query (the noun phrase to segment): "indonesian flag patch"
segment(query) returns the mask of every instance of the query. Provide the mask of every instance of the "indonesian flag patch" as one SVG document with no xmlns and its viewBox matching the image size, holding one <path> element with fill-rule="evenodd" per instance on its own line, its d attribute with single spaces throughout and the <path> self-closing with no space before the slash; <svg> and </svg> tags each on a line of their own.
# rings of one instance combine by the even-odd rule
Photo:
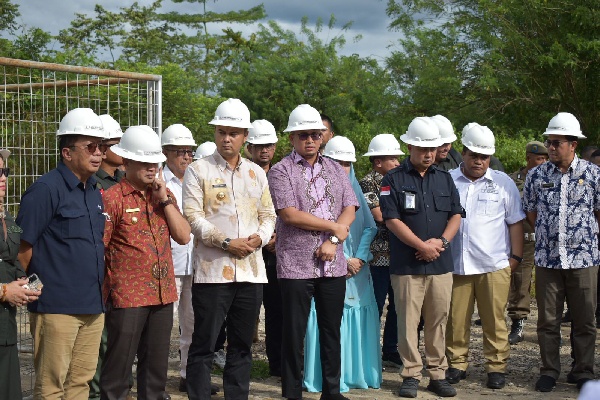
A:
<svg viewBox="0 0 600 400">
<path fill-rule="evenodd" d="M 380 196 L 389 195 L 390 195 L 391 187 L 389 186 L 383 186 L 382 188 L 381 186 Z"/>
</svg>

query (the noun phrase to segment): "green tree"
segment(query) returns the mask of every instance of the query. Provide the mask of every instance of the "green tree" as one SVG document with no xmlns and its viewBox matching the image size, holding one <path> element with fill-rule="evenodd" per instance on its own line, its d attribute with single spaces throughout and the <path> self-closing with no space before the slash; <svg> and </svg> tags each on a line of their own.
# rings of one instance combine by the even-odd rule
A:
<svg viewBox="0 0 600 400">
<path fill-rule="evenodd" d="M 600 8 L 596 1 L 538 0 L 475 1 L 465 0 L 389 0 L 387 12 L 393 19 L 390 29 L 402 31 L 404 38 L 400 40 L 400 48 L 387 62 L 395 72 L 394 77 L 404 96 L 416 111 L 446 113 L 461 124 L 475 120 L 514 135 L 524 128 L 541 130 L 556 111 L 569 111 L 577 116 L 586 132 L 596 139 L 600 127 L 599 94 L 590 88 L 596 87 L 600 78 L 600 67 L 596 61 L 600 55 L 600 40 L 596 35 L 600 21 Z M 407 78 L 405 66 L 413 74 Z"/>
</svg>

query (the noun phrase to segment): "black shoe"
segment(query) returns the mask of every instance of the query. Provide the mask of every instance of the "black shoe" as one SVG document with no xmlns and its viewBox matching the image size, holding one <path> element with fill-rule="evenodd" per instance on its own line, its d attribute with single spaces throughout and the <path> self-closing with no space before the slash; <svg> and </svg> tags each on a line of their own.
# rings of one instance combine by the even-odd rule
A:
<svg viewBox="0 0 600 400">
<path fill-rule="evenodd" d="M 491 372 L 487 374 L 488 376 L 487 383 L 487 387 L 491 389 L 502 389 L 505 385 L 505 374 L 503 373 L 495 372 Z"/>
<path fill-rule="evenodd" d="M 220 390 L 218 386 L 214 384 L 211 384 L 211 395 L 213 395 L 217 394 Z"/>
<path fill-rule="evenodd" d="M 179 388 L 178 388 L 180 392 L 187 392 L 187 386 L 186 379 L 182 377 L 181 376 L 179 383 Z"/>
<path fill-rule="evenodd" d="M 455 388 L 450 385 L 446 379 L 435 380 L 431 379 L 427 388 L 428 390 L 433 392 L 441 397 L 454 397 L 457 393 Z"/>
<path fill-rule="evenodd" d="M 599 329 L 600 329 L 600 315 L 596 315 L 596 328 Z"/>
<path fill-rule="evenodd" d="M 462 380 L 466 379 L 466 371 L 465 371 L 455 368 L 450 367 L 446 372 L 446 380 L 451 384 L 456 384 L 458 383 Z"/>
<path fill-rule="evenodd" d="M 482 326 L 482 323 L 480 318 L 479 318 L 474 321 L 474 325 L 478 326 Z"/>
<path fill-rule="evenodd" d="M 168 393 L 164 392 L 163 393 L 162 400 L 171 400 L 171 396 Z"/>
<path fill-rule="evenodd" d="M 387 367 L 400 368 L 404 365 L 403 364 L 398 352 L 394 352 L 396 353 L 392 353 L 382 354 L 382 365 Z"/>
<path fill-rule="evenodd" d="M 535 389 L 536 391 L 545 392 L 549 392 L 551 391 L 555 388 L 556 384 L 556 379 L 553 378 L 547 375 L 541 375 L 539 379 L 537 381 L 535 385 Z"/>
<path fill-rule="evenodd" d="M 320 399 L 323 400 L 349 400 L 348 398 L 339 393 L 335 394 L 321 394 Z"/>
<path fill-rule="evenodd" d="M 578 380 L 577 379 L 576 385 L 578 390 L 581 390 L 582 388 L 587 382 L 593 380 L 589 378 L 582 378 Z"/>
<path fill-rule="evenodd" d="M 406 398 L 416 398 L 419 384 L 419 380 L 412 378 L 405 378 L 403 381 L 398 393 L 398 396 Z"/>
<path fill-rule="evenodd" d="M 572 373 L 573 372 L 569 372 L 567 375 L 567 383 L 571 384 L 575 384 L 577 383 L 577 379 L 575 377 Z"/>
<path fill-rule="evenodd" d="M 512 321 L 511 330 L 508 337 L 509 344 L 513 345 L 518 343 L 524 340 L 524 330 L 525 318 L 521 319 L 513 319 Z"/>
<path fill-rule="evenodd" d="M 572 318 L 570 309 L 567 309 L 562 318 L 561 323 L 565 324 L 570 323 L 572 322 Z"/>
</svg>

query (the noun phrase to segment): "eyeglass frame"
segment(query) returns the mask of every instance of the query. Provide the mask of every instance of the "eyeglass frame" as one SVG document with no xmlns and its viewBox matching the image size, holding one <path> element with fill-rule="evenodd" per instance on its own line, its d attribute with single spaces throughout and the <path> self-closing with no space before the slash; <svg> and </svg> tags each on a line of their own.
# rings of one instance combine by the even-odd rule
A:
<svg viewBox="0 0 600 400">
<path fill-rule="evenodd" d="M 570 142 L 571 141 L 566 139 L 564 140 L 557 140 L 559 139 L 551 140 L 547 139 L 544 142 L 544 146 L 545 144 L 546 148 L 550 148 L 550 146 L 554 147 L 555 149 L 559 147 L 562 143 L 566 142 Z"/>
<path fill-rule="evenodd" d="M 195 153 L 195 151 L 190 149 L 191 150 L 183 149 L 164 149 L 168 152 L 176 152 L 176 156 L 179 157 L 181 157 L 187 154 L 189 158 L 190 157 L 193 157 Z"/>
<path fill-rule="evenodd" d="M 300 141 L 304 141 L 308 140 L 309 135 L 313 141 L 322 140 L 323 136 L 322 132 L 320 130 L 317 134 L 317 132 L 306 133 L 308 132 L 296 133 L 295 134 L 298 138 Z"/>
<path fill-rule="evenodd" d="M 10 175 L 10 168 L 8 167 L 3 167 L 5 168 L 0 168 L 0 179 L 3 176 L 5 176 L 7 179 Z"/>
<path fill-rule="evenodd" d="M 86 145 L 72 145 L 67 147 L 72 148 L 86 149 L 90 155 L 93 155 L 98 149 L 104 154 L 110 146 L 103 142 L 91 142 Z"/>
</svg>

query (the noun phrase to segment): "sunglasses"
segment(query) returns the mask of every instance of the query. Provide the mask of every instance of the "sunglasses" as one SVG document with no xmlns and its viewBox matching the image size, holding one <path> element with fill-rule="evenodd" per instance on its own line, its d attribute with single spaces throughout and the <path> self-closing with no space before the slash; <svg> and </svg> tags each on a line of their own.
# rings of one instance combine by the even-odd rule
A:
<svg viewBox="0 0 600 400">
<path fill-rule="evenodd" d="M 322 138 L 322 133 L 320 132 L 316 133 L 315 132 L 311 133 L 298 133 L 296 134 L 298 138 L 302 141 L 303 141 L 307 140 L 309 136 L 314 141 L 321 140 Z"/>
<path fill-rule="evenodd" d="M 83 149 L 87 148 L 88 153 L 90 154 L 94 154 L 98 148 L 103 153 L 105 153 L 106 152 L 109 146 L 106 144 L 99 142 L 93 142 L 86 145 L 77 146 L 75 145 L 69 147 L 72 148 L 78 148 Z"/>
<path fill-rule="evenodd" d="M 189 157 L 193 157 L 194 153 L 194 151 L 192 150 L 169 150 L 167 151 L 176 152 L 177 157 L 185 156 L 183 155 L 188 155 Z"/>
<path fill-rule="evenodd" d="M 548 148 L 551 146 L 555 148 L 557 148 L 559 147 L 561 143 L 568 142 L 568 140 L 546 140 L 544 143 L 547 148 Z"/>
<path fill-rule="evenodd" d="M 0 177 L 4 176 L 8 178 L 10 174 L 10 168 L 0 168 Z"/>
<path fill-rule="evenodd" d="M 272 150 L 275 148 L 275 144 L 251 144 L 252 148 L 255 148 L 261 151 L 264 150 Z"/>
</svg>

